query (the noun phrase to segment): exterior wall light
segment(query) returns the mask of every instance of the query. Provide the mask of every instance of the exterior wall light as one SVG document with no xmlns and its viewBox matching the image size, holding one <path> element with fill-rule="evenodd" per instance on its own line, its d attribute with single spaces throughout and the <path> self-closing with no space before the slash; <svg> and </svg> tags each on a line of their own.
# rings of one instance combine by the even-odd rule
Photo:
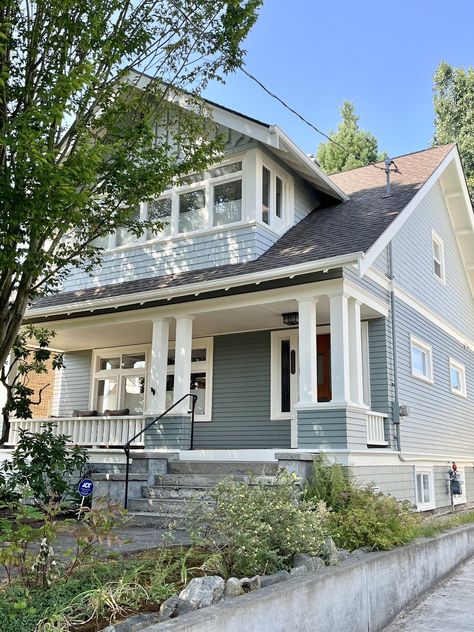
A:
<svg viewBox="0 0 474 632">
<path fill-rule="evenodd" d="M 282 319 L 284 324 L 290 326 L 297 326 L 299 323 L 299 313 L 297 312 L 293 312 L 289 313 L 286 313 L 282 314 Z"/>
</svg>

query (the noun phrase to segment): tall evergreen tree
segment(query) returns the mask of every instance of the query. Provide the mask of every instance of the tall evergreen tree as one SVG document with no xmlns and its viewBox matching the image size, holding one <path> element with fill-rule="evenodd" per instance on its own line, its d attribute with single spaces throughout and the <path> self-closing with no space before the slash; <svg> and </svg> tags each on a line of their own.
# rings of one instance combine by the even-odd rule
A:
<svg viewBox="0 0 474 632">
<path fill-rule="evenodd" d="M 456 142 L 459 148 L 472 201 L 474 201 L 474 68 L 456 68 L 445 62 L 440 62 L 434 76 L 434 91 L 435 131 L 432 145 L 439 145 Z"/>
<path fill-rule="evenodd" d="M 321 143 L 318 148 L 316 158 L 319 163 L 326 172 L 333 173 L 369 164 L 384 159 L 386 154 L 379 154 L 377 139 L 369 132 L 359 128 L 359 117 L 356 113 L 354 104 L 346 99 L 340 108 L 342 119 L 336 132 L 332 131 L 329 134 L 330 138 L 338 144 L 328 141 Z"/>
</svg>

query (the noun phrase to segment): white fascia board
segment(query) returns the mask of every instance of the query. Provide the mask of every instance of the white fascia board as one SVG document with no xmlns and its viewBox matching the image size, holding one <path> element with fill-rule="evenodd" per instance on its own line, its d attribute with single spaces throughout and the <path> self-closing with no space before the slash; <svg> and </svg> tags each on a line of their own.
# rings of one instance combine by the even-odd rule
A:
<svg viewBox="0 0 474 632">
<path fill-rule="evenodd" d="M 31 318 L 44 317 L 57 314 L 70 313 L 81 311 L 92 311 L 102 308 L 122 306 L 139 303 L 144 303 L 155 300 L 170 300 L 176 297 L 228 289 L 234 287 L 254 283 L 258 285 L 263 282 L 287 277 L 292 278 L 299 275 L 331 269 L 348 265 L 357 265 L 363 255 L 362 251 L 349 254 L 297 265 L 278 268 L 267 271 L 234 276 L 213 281 L 207 281 L 175 287 L 121 295 L 117 297 L 111 297 L 79 302 L 39 309 L 32 309 L 27 311 L 24 318 Z"/>
<path fill-rule="evenodd" d="M 388 244 L 395 236 L 412 214 L 448 166 L 457 157 L 457 148 L 453 147 L 428 179 L 398 216 L 387 228 L 370 248 L 361 260 L 359 271 L 361 276 L 364 276 L 367 271 Z"/>
<path fill-rule="evenodd" d="M 349 200 L 349 197 L 324 173 L 322 169 L 301 150 L 291 139 L 286 133 L 277 126 L 272 126 L 272 128 L 287 147 L 286 150 L 292 154 L 297 162 L 301 163 L 303 169 L 313 174 L 318 180 L 322 181 L 330 192 L 336 197 L 343 201 Z M 279 145 L 278 149 L 285 151 Z"/>
<path fill-rule="evenodd" d="M 267 127 L 256 122 L 212 104 L 207 103 L 207 106 L 210 111 L 213 120 L 217 123 L 246 135 L 267 145 L 276 148 L 279 146 L 279 139 L 273 127 Z"/>
</svg>

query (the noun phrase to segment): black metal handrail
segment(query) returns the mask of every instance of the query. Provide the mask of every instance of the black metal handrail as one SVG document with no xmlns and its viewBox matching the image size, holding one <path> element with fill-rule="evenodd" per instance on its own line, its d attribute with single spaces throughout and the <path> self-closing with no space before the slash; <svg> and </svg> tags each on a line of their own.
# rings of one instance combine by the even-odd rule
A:
<svg viewBox="0 0 474 632">
<path fill-rule="evenodd" d="M 165 416 L 179 404 L 187 398 L 191 398 L 191 410 L 189 411 L 191 414 L 191 426 L 190 449 L 193 449 L 194 431 L 194 426 L 195 408 L 198 396 L 190 393 L 183 396 L 175 402 L 166 410 L 148 424 L 125 443 L 123 447 L 126 457 L 125 487 L 124 508 L 127 509 L 128 505 L 129 465 L 130 467 L 130 454 L 131 444 L 140 436 L 145 433 L 148 429 Z"/>
</svg>

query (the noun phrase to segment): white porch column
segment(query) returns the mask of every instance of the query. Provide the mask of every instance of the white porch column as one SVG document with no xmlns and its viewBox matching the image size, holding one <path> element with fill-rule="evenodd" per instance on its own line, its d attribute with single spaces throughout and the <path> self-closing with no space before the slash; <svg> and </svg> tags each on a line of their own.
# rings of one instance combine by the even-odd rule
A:
<svg viewBox="0 0 474 632">
<path fill-rule="evenodd" d="M 316 309 L 317 299 L 312 298 L 298 299 L 299 323 L 298 343 L 299 349 L 299 404 L 313 404 L 317 402 L 317 337 L 316 326 L 317 322 L 316 313 Z"/>
<path fill-rule="evenodd" d="M 348 309 L 348 296 L 342 292 L 338 294 L 330 295 L 330 329 L 331 351 L 331 372 L 332 394 L 332 403 L 344 406 L 350 401 L 350 377 L 349 344 Z"/>
<path fill-rule="evenodd" d="M 177 401 L 186 394 L 190 393 L 191 369 L 192 341 L 192 323 L 195 316 L 189 315 L 176 318 L 176 335 L 175 358 L 175 366 L 174 387 L 173 402 Z M 189 400 L 184 400 L 180 405 L 175 408 L 173 412 L 179 412 L 184 414 L 189 411 Z"/>
<path fill-rule="evenodd" d="M 163 413 L 166 408 L 166 389 L 167 375 L 169 332 L 170 320 L 165 318 L 153 320 L 151 352 L 150 371 L 150 384 L 148 404 L 148 413 L 155 414 Z"/>
<path fill-rule="evenodd" d="M 349 346 L 350 368 L 350 399 L 352 403 L 362 405 L 364 400 L 363 385 L 362 347 L 360 309 L 361 303 L 356 299 L 350 297 L 348 308 L 349 332 Z"/>
</svg>

